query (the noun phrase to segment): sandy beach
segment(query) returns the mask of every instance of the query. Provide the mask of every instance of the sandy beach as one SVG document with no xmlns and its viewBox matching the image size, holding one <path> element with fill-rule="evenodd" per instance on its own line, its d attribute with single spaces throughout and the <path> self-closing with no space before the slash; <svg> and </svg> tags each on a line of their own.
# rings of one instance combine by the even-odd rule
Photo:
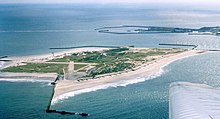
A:
<svg viewBox="0 0 220 119">
<path fill-rule="evenodd" d="M 137 77 L 142 78 L 150 76 L 156 74 L 156 73 L 161 71 L 163 67 L 170 63 L 180 59 L 200 54 L 205 52 L 204 51 L 198 50 L 190 50 L 182 53 L 176 54 L 172 54 L 168 56 L 161 58 L 152 62 L 148 62 L 140 66 L 134 71 L 130 71 L 122 73 L 115 75 L 108 76 L 102 77 L 98 79 L 90 79 L 86 81 L 79 81 L 81 82 L 74 80 L 61 80 L 57 82 L 55 89 L 54 97 L 52 102 L 55 103 L 59 100 L 60 100 L 70 97 L 68 96 L 73 96 L 80 93 L 92 91 L 99 89 L 103 89 L 116 82 L 124 81 L 125 79 L 127 80 L 137 78 Z M 106 86 L 102 87 L 99 86 L 102 86 L 104 85 Z"/>
</svg>

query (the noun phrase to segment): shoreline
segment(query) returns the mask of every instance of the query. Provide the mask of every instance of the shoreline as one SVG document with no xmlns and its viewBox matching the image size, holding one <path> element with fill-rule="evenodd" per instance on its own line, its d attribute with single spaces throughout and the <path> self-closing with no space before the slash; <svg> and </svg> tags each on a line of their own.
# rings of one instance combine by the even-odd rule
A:
<svg viewBox="0 0 220 119">
<path fill-rule="evenodd" d="M 83 81 L 71 80 L 59 80 L 56 85 L 55 92 L 53 97 L 52 104 L 54 104 L 61 100 L 74 96 L 78 94 L 104 89 L 111 87 L 125 86 L 136 83 L 143 82 L 161 75 L 163 72 L 163 68 L 169 64 L 175 61 L 188 57 L 204 53 L 206 51 L 202 50 L 188 50 L 181 53 L 176 54 L 172 54 L 156 59 L 158 60 L 150 61 L 139 66 L 135 67 L 135 70 L 123 71 L 110 74 L 107 74 L 103 76 L 97 77 L 93 79 L 90 78 Z M 53 54 L 47 54 L 35 55 L 16 57 L 9 57 L 6 59 L 12 59 L 13 61 L 4 64 L 2 68 L 19 65 L 23 62 L 34 61 L 46 61 L 51 59 L 65 56 L 74 53 L 89 51 L 89 52 L 94 51 L 108 50 L 110 48 L 78 48 L 76 49 L 72 49 L 59 52 L 55 52 L 53 56 Z M 32 81 L 30 82 L 37 81 L 54 81 L 56 78 L 57 74 L 55 73 L 18 73 L 0 72 L 0 81 Z"/>
<path fill-rule="evenodd" d="M 56 85 L 55 92 L 52 102 L 52 104 L 54 104 L 61 100 L 74 96 L 78 94 L 104 89 L 111 87 L 124 86 L 131 84 L 145 81 L 153 78 L 157 76 L 162 74 L 162 68 L 175 61 L 185 58 L 197 55 L 205 52 L 201 50 L 189 50 L 182 53 L 177 54 L 173 54 L 167 57 L 151 62 L 146 63 L 140 66 L 141 67 L 134 71 L 129 71 L 127 72 L 114 75 L 106 76 L 102 77 L 98 79 L 90 79 L 86 81 L 81 81 L 79 82 L 75 80 L 76 81 L 66 80 L 58 81 Z M 136 80 L 130 80 L 132 79 L 138 79 Z"/>
</svg>

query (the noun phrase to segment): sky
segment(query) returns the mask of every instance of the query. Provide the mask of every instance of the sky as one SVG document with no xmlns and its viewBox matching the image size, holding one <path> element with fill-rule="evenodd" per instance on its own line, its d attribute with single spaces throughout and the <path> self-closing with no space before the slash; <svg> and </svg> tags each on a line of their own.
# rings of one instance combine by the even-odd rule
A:
<svg viewBox="0 0 220 119">
<path fill-rule="evenodd" d="M 86 4 L 90 3 L 99 4 L 118 4 L 116 3 L 121 4 L 130 4 L 128 3 L 132 4 L 134 3 L 138 4 L 141 4 L 146 3 L 144 4 L 151 3 L 172 3 L 183 4 L 181 3 L 190 4 L 219 4 L 220 6 L 220 0 L 0 0 L 0 3 L 79 3 Z"/>
</svg>

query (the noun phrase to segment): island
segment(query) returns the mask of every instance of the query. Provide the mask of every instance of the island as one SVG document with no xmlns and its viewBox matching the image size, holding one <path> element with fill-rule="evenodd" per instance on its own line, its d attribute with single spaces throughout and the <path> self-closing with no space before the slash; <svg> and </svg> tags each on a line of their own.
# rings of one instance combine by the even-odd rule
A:
<svg viewBox="0 0 220 119">
<path fill-rule="evenodd" d="M 203 53 L 204 51 L 194 49 L 172 48 L 137 48 L 132 46 L 128 47 L 111 48 L 103 48 L 91 47 L 71 49 L 64 51 L 50 54 L 33 56 L 15 57 L 8 57 L 4 60 L 11 60 L 1 70 L 1 75 L 0 79 L 2 78 L 10 80 L 11 78 L 19 80 L 19 78 L 25 79 L 50 79 L 54 81 L 51 84 L 55 85 L 53 94 L 52 99 L 52 104 L 60 100 L 79 94 L 105 88 L 112 87 L 116 85 L 124 86 L 129 84 L 146 80 L 151 78 L 147 78 L 141 79 L 141 78 L 146 77 L 150 77 L 155 76 L 158 72 L 161 73 L 161 68 L 172 62 L 177 60 L 183 58 Z M 140 78 L 140 80 L 134 80 L 129 83 L 129 79 L 135 79 Z"/>
<path fill-rule="evenodd" d="M 219 36 L 220 34 L 220 28 L 219 26 L 213 27 L 203 27 L 198 29 L 192 28 L 182 28 L 168 27 L 150 26 L 126 25 L 123 25 L 119 26 L 115 26 L 105 27 L 94 29 L 100 33 L 117 34 L 147 34 L 164 33 L 188 33 L 188 35 L 214 35 Z"/>
</svg>

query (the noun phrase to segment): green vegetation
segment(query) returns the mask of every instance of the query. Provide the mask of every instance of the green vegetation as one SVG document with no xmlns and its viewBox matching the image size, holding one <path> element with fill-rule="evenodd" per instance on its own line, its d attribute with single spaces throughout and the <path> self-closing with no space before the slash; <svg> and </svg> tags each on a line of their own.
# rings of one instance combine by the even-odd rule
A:
<svg viewBox="0 0 220 119">
<path fill-rule="evenodd" d="M 75 53 L 70 56 L 68 56 L 61 58 L 51 60 L 48 62 L 67 62 L 72 61 L 77 62 L 94 63 L 111 62 L 117 57 L 115 56 L 119 54 L 118 53 L 128 50 L 130 49 L 127 48 L 117 48 L 119 49 L 115 49 L 107 50 L 103 52 L 96 52 L 98 51 L 92 52 L 76 53 Z"/>
<path fill-rule="evenodd" d="M 54 73 L 63 74 L 63 69 L 67 69 L 68 65 L 67 64 L 55 63 L 52 64 L 47 62 L 68 62 L 72 61 L 77 62 L 91 63 L 95 63 L 94 66 L 88 65 L 89 67 L 85 68 L 82 67 L 88 66 L 85 64 L 74 64 L 74 70 L 78 70 L 82 72 L 86 72 L 87 74 L 88 75 L 82 77 L 95 77 L 98 75 L 129 70 L 133 70 L 133 68 L 146 62 L 151 61 L 157 59 L 157 56 L 162 56 L 170 54 L 179 53 L 185 51 L 182 49 L 156 49 L 158 48 L 146 49 L 147 48 L 140 49 L 130 48 L 132 49 L 126 48 L 116 48 L 118 49 L 113 49 L 102 51 L 75 53 L 69 56 L 66 56 L 62 58 L 59 58 L 51 60 L 44 63 L 28 63 L 25 65 L 23 65 L 11 67 L 6 68 L 1 71 L 6 72 L 18 72 L 39 73 Z"/>
<path fill-rule="evenodd" d="M 112 63 L 107 63 L 98 65 L 96 69 L 91 71 L 88 76 L 91 77 L 95 77 L 96 75 L 109 73 L 123 71 L 126 69 L 133 69 L 131 68 L 135 65 L 131 63 L 119 62 L 114 62 L 116 63 L 110 62 Z"/>
<path fill-rule="evenodd" d="M 88 65 L 85 64 L 74 64 L 74 70 L 77 70 L 82 68 Z"/>
<path fill-rule="evenodd" d="M 127 69 L 131 69 L 135 67 L 136 64 L 133 62 L 146 62 L 155 58 L 149 59 L 147 57 L 160 55 L 164 55 L 181 52 L 184 50 L 176 49 L 149 49 L 131 50 L 128 48 L 119 48 L 117 49 L 112 49 L 100 52 L 94 51 L 96 52 L 91 52 L 75 53 L 69 56 L 66 56 L 62 58 L 54 59 L 48 62 L 70 62 L 68 61 L 80 62 L 93 63 L 97 63 L 96 67 L 92 69 L 89 71 L 87 76 L 91 77 L 95 77 L 97 75 L 115 72 L 123 71 Z"/>
<path fill-rule="evenodd" d="M 38 63 L 28 63 L 25 65 L 15 66 L 6 68 L 0 71 L 5 72 L 19 72 L 34 73 L 52 73 L 63 74 L 63 69 L 65 69 L 66 70 L 68 65 L 66 64 L 54 64 Z M 75 64 L 74 67 L 75 70 L 79 69 L 87 65 L 81 64 Z"/>
</svg>

